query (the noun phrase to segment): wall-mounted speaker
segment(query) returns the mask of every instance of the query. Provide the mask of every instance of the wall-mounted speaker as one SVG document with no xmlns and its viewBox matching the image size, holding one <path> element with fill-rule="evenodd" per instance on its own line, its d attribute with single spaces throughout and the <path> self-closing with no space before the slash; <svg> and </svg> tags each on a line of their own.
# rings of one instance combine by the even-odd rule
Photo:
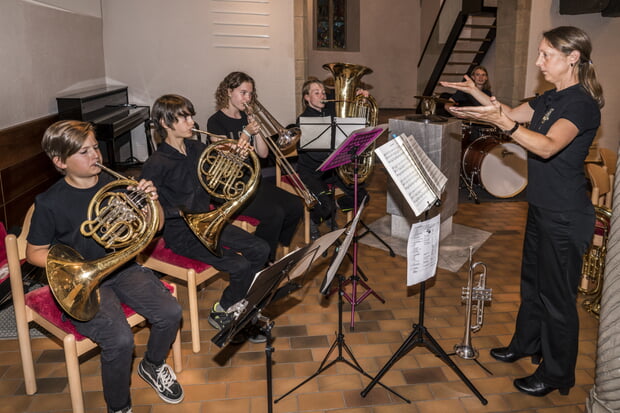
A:
<svg viewBox="0 0 620 413">
<path fill-rule="evenodd" d="M 582 14 L 597 13 L 601 12 L 609 6 L 610 0 L 560 0 L 560 14 L 573 15 Z M 613 1 L 613 3 L 617 3 L 617 1 Z"/>
</svg>

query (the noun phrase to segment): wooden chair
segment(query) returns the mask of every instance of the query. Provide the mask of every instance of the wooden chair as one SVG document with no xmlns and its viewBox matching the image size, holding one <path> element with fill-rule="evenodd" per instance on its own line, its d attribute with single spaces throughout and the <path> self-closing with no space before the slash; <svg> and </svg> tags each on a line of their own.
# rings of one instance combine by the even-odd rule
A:
<svg viewBox="0 0 620 413">
<path fill-rule="evenodd" d="M 602 166 L 591 163 L 585 163 L 586 171 L 592 187 L 591 198 L 593 205 L 602 206 L 611 209 L 612 199 L 610 195 L 611 191 L 610 181 L 608 172 Z"/>
<path fill-rule="evenodd" d="M 192 349 L 194 353 L 198 353 L 201 348 L 198 301 L 197 292 L 200 285 L 204 282 L 218 275 L 220 271 L 209 265 L 200 261 L 194 260 L 175 253 L 165 246 L 165 242 L 162 238 L 158 238 L 138 256 L 138 260 L 143 266 L 162 273 L 176 279 L 184 281 L 187 285 L 190 320 L 190 325 L 192 345 Z M 259 221 L 249 217 L 239 216 L 232 223 L 253 234 Z"/>
<path fill-rule="evenodd" d="M 281 167 L 279 162 L 276 162 L 276 186 L 288 192 L 301 197 L 299 194 L 295 180 L 288 175 L 282 173 Z M 304 203 L 304 243 L 309 244 L 311 240 L 310 233 L 310 210 Z M 297 156 L 297 150 L 293 150 L 284 155 L 288 158 Z M 336 187 L 335 192 L 336 197 L 343 195 L 343 191 Z M 347 213 L 347 222 L 351 221 L 353 218 L 352 210 Z M 285 253 L 288 251 L 285 247 Z"/>
<path fill-rule="evenodd" d="M 48 285 L 24 294 L 21 269 L 21 262 L 25 259 L 26 241 L 34 206 L 27 212 L 21 234 L 18 238 L 11 234 L 5 238 L 13 302 L 14 306 L 19 345 L 25 384 L 26 394 L 31 395 L 37 392 L 37 387 L 31 345 L 31 340 L 28 323 L 33 322 L 41 326 L 59 340 L 64 349 L 69 388 L 73 412 L 78 413 L 84 412 L 84 405 L 79 365 L 79 357 L 98 346 L 93 341 L 79 334 L 69 320 L 63 317 L 64 314 L 54 299 Z M 172 348 L 172 353 L 175 372 L 182 372 L 182 363 L 180 333 L 178 333 Z M 133 327 L 143 322 L 144 318 L 127 306 L 123 306 L 129 325 Z M 176 298 L 176 285 L 165 283 L 172 293 Z"/>
<path fill-rule="evenodd" d="M 609 176 L 610 184 L 610 191 L 608 197 L 613 199 L 614 184 L 617 165 L 617 161 L 618 157 L 617 153 L 609 149 L 605 148 L 597 148 L 604 167 L 606 169 Z"/>
</svg>

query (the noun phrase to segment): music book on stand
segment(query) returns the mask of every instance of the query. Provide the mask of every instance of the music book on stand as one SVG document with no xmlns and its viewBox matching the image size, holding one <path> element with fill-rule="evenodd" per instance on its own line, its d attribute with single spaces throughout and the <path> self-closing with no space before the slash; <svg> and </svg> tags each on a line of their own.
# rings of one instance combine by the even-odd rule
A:
<svg viewBox="0 0 620 413">
<path fill-rule="evenodd" d="M 396 184 L 417 217 L 432 207 L 441 198 L 441 194 L 446 186 L 447 178 L 426 154 L 412 135 L 401 134 L 395 137 L 375 150 L 390 176 Z"/>
</svg>

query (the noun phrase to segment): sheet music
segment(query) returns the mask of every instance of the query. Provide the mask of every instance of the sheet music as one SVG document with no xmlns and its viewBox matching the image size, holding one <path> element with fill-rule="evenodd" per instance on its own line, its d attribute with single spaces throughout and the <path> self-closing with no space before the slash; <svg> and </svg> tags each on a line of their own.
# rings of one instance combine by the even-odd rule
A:
<svg viewBox="0 0 620 413">
<path fill-rule="evenodd" d="M 425 153 L 412 135 L 406 136 L 403 133 L 397 141 L 410 156 L 420 162 L 416 163 L 424 168 L 425 174 L 422 176 L 426 178 L 428 177 L 427 182 L 439 200 L 447 182 L 447 178 Z"/>
<path fill-rule="evenodd" d="M 417 217 L 429 208 L 439 199 L 447 181 L 447 179 L 428 157 L 413 138 L 400 135 L 375 150 L 381 161 L 414 212 Z M 404 137 L 408 141 L 406 146 L 402 143 Z"/>
<path fill-rule="evenodd" d="M 411 286 L 424 281 L 434 276 L 436 270 L 438 259 L 440 224 L 440 214 L 426 221 L 419 222 L 412 225 L 407 246 L 407 285 Z"/>
</svg>

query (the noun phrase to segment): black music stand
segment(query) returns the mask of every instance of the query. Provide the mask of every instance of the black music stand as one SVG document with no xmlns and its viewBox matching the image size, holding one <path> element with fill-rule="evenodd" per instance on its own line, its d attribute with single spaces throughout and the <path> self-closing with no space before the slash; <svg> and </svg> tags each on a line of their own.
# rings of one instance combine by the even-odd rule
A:
<svg viewBox="0 0 620 413">
<path fill-rule="evenodd" d="M 358 156 L 383 133 L 386 128 L 385 126 L 379 126 L 375 127 L 367 127 L 353 132 L 323 163 L 317 170 L 326 171 L 352 162 L 354 167 L 354 214 L 357 215 L 358 209 Z M 355 307 L 359 304 L 371 294 L 383 303 L 385 302 L 367 283 L 368 279 L 359 269 L 357 261 L 358 253 L 358 238 L 356 232 L 353 238 L 353 252 L 352 257 L 353 273 L 344 283 L 343 287 L 348 284 L 352 284 L 352 292 L 350 296 L 345 292 L 342 294 L 351 306 L 351 319 L 350 328 L 354 331 L 355 319 Z M 363 294 L 358 297 L 357 292 L 357 287 L 359 283 L 365 290 Z M 353 231 L 357 231 L 356 226 Z"/>
<path fill-rule="evenodd" d="M 320 374 L 339 362 L 343 362 L 368 378 L 373 379 L 361 366 L 354 356 L 351 350 L 347 345 L 344 339 L 342 316 L 343 311 L 344 277 L 338 275 L 338 331 L 336 335 L 336 339 L 326 354 L 317 371 L 293 388 L 274 401 L 277 403 L 282 399 Z M 355 237 L 355 228 L 360 219 L 363 206 L 362 206 L 350 224 L 348 230 L 347 235 L 334 256 L 320 288 L 322 294 L 327 295 L 331 284 L 344 258 L 346 251 Z M 411 401 L 379 382 L 381 386 L 408 403 L 411 403 Z M 337 357 L 327 364 L 327 361 L 337 347 L 338 353 Z M 347 353 L 351 360 L 346 359 L 343 355 L 343 350 Z"/>
<path fill-rule="evenodd" d="M 286 296 L 302 286 L 303 279 L 315 258 L 319 256 L 334 243 L 337 238 L 345 231 L 343 229 L 328 233 L 316 240 L 311 244 L 288 254 L 270 266 L 257 273 L 244 299 L 233 305 L 227 311 L 234 315 L 233 320 L 229 326 L 221 330 L 212 338 L 212 342 L 220 348 L 226 345 L 250 323 L 263 323 L 260 329 L 265 335 L 267 339 L 265 344 L 268 412 L 272 412 L 273 393 L 272 388 L 272 354 L 275 350 L 272 346 L 272 338 L 271 331 L 275 322 L 262 314 L 262 310 L 270 303 Z M 288 277 L 289 282 L 279 287 L 282 281 Z"/>
<path fill-rule="evenodd" d="M 425 297 L 425 281 L 420 282 L 419 311 L 419 322 L 413 324 L 413 330 L 404 342 L 378 373 L 375 377 L 361 393 L 364 398 L 379 381 L 396 362 L 406 355 L 409 351 L 418 346 L 422 346 L 438 357 L 452 369 L 474 394 L 484 406 L 489 402 L 482 395 L 432 336 L 424 325 Z M 425 213 L 425 220 L 428 220 L 428 209 Z"/>
<path fill-rule="evenodd" d="M 362 117 L 356 118 L 344 118 L 325 116 L 327 117 L 300 117 L 300 127 L 302 131 L 302 136 L 300 142 L 300 149 L 308 151 L 334 151 L 346 141 L 348 136 L 359 131 L 366 123 L 366 119 Z M 360 223 L 364 228 L 364 232 L 357 235 L 358 240 L 369 234 L 373 235 L 380 243 L 386 247 L 391 257 L 396 257 L 393 249 L 367 225 L 361 219 Z M 358 270 L 363 279 L 368 281 L 363 272 Z M 335 220 L 332 218 L 332 230 L 335 230 Z M 320 170 L 325 171 L 333 168 L 322 169 Z M 332 215 L 335 213 L 332 209 Z"/>
</svg>

